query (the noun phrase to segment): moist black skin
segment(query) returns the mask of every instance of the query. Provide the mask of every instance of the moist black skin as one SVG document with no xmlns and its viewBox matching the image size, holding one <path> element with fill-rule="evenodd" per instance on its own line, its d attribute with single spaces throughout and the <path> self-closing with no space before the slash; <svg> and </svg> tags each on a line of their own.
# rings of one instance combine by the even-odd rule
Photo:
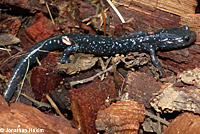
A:
<svg viewBox="0 0 200 134">
<path fill-rule="evenodd" d="M 51 51 L 58 50 L 64 50 L 60 62 L 62 63 L 66 63 L 70 61 L 69 56 L 72 53 L 78 51 L 85 53 L 88 53 L 100 56 L 106 55 L 108 56 L 116 54 L 124 54 L 130 52 L 142 52 L 149 53 L 152 61 L 155 67 L 157 67 L 161 77 L 162 75 L 162 68 L 160 63 L 156 57 L 156 52 L 160 50 L 168 51 L 185 47 L 191 45 L 195 41 L 196 37 L 195 32 L 191 31 L 188 26 L 183 26 L 183 27 L 167 29 L 162 29 L 155 32 L 142 32 L 134 33 L 130 36 L 114 37 L 110 37 L 95 35 L 73 34 L 64 34 L 51 37 L 44 40 L 38 43 L 27 51 L 25 55 L 23 55 L 18 63 L 14 69 L 10 78 L 7 86 L 4 93 L 4 97 L 7 102 L 11 99 L 18 85 L 23 78 L 27 71 L 27 68 L 31 67 L 36 61 L 36 57 L 39 58 Z M 64 38 L 68 40 L 67 43 L 62 39 Z"/>
</svg>

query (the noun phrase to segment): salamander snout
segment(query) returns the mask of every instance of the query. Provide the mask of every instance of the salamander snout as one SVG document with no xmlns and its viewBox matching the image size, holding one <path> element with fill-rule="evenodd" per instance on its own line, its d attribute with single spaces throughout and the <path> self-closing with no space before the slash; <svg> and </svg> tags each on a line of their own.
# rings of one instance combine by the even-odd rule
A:
<svg viewBox="0 0 200 134">
<path fill-rule="evenodd" d="M 196 37 L 196 33 L 192 31 L 191 32 L 189 35 L 185 35 L 184 38 L 185 45 L 189 45 L 193 43 L 194 41 L 195 43 Z"/>
</svg>

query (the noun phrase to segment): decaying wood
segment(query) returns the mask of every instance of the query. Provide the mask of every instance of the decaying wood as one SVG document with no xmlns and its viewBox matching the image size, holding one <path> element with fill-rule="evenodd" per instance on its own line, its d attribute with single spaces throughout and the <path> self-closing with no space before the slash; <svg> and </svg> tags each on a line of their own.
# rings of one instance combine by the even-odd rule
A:
<svg viewBox="0 0 200 134">
<path fill-rule="evenodd" d="M 192 114 L 194 113 L 184 113 L 182 114 L 173 120 L 171 124 L 169 126 L 163 133 L 164 134 L 179 134 L 177 133 L 184 134 L 199 134 L 200 132 L 200 117 L 197 115 Z"/>
<path fill-rule="evenodd" d="M 134 10 L 143 11 L 141 10 L 140 10 L 142 6 L 136 6 L 139 5 L 145 5 L 150 7 L 154 10 L 159 9 L 163 11 L 164 11 L 178 15 L 184 14 L 188 14 L 195 13 L 195 9 L 197 5 L 197 1 L 195 0 L 150 0 L 152 1 L 146 0 L 120 0 L 120 2 L 115 0 L 114 1 L 114 3 L 119 4 L 125 6 Z M 129 6 L 132 4 L 133 4 L 133 6 Z"/>
<path fill-rule="evenodd" d="M 77 134 L 77 130 L 73 128 L 71 126 L 69 121 L 64 118 L 52 115 L 49 115 L 45 114 L 37 109 L 33 107 L 25 105 L 21 103 L 14 103 L 9 107 L 2 96 L 0 96 L 0 114 L 1 118 L 0 123 L 1 132 L 6 133 L 26 134 L 29 133 L 51 134 Z"/>
<path fill-rule="evenodd" d="M 196 7 L 198 3 L 197 4 L 197 0 L 155 0 L 157 1 L 157 5 L 156 8 L 164 11 L 178 15 L 187 14 L 194 14 L 195 12 Z M 149 0 L 145 0 L 147 1 Z"/>
<path fill-rule="evenodd" d="M 130 72 L 129 71 L 128 76 L 126 79 L 126 91 L 128 94 L 128 98 L 131 100 L 137 100 L 138 103 L 146 105 L 144 106 L 148 108 L 150 108 L 151 107 L 149 103 L 151 98 L 152 98 L 154 93 L 158 91 L 161 87 L 161 82 L 155 80 L 155 78 L 153 78 L 152 74 L 150 74 L 139 72 Z"/>
<path fill-rule="evenodd" d="M 176 27 L 180 26 L 180 15 L 185 14 L 193 14 L 195 13 L 195 9 L 197 5 L 197 1 L 195 0 L 185 0 L 181 1 L 177 0 L 151 0 L 153 1 L 145 0 L 119 0 L 121 1 L 114 0 L 113 2 L 120 12 L 126 21 L 131 22 L 133 22 L 133 26 L 132 28 L 137 31 L 139 30 L 148 31 L 159 29 L 163 28 Z M 112 17 L 114 17 L 113 20 L 115 23 L 113 21 L 112 25 L 117 26 L 119 23 L 119 18 L 114 18 L 117 17 L 114 13 L 111 13 Z"/>
<path fill-rule="evenodd" d="M 44 1 L 35 0 L 30 2 L 31 1 L 25 0 L 14 0 L 16 1 L 10 0 L 1 0 L 0 3 L 0 4 L 4 4 L 17 6 L 25 9 L 34 10 L 36 9 L 46 13 L 48 12 L 46 8 L 43 7 L 45 7 L 44 2 Z"/>
<path fill-rule="evenodd" d="M 111 99 L 116 97 L 117 96 L 113 79 L 112 77 L 108 77 L 102 81 L 93 81 L 93 82 L 78 89 L 73 89 L 69 91 L 71 104 L 71 108 L 73 115 L 73 123 L 77 129 L 78 127 L 82 132 L 82 134 L 91 134 L 96 133 L 95 124 L 96 115 L 99 109 L 104 105 L 105 101 L 108 97 L 111 98 Z"/>
<path fill-rule="evenodd" d="M 179 78 L 176 83 L 172 84 L 165 84 L 161 90 L 161 93 L 158 93 L 152 100 L 150 104 L 157 112 L 167 112 L 171 113 L 175 111 L 188 111 L 200 114 L 200 95 L 199 90 L 200 86 L 199 82 L 200 74 L 200 70 L 199 68 L 195 68 L 197 69 L 186 71 L 185 71 L 179 75 Z"/>
<path fill-rule="evenodd" d="M 133 101 L 119 101 L 117 102 L 112 104 L 108 107 L 103 110 L 99 110 L 97 116 L 97 118 L 95 122 L 97 130 L 105 130 L 107 134 L 138 134 L 139 124 L 140 123 L 144 121 L 145 113 L 145 109 L 144 105 L 138 103 Z"/>
</svg>

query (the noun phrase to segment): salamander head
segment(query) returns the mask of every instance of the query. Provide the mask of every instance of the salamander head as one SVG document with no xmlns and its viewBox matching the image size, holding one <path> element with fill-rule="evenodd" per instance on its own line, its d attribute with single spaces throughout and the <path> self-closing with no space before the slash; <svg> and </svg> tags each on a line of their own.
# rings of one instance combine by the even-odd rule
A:
<svg viewBox="0 0 200 134">
<path fill-rule="evenodd" d="M 176 49 L 191 45 L 195 40 L 196 38 L 196 33 L 193 31 L 189 30 L 189 27 L 187 26 L 182 26 L 184 27 L 177 28 L 167 29 L 163 29 L 156 32 L 154 34 L 158 35 L 159 40 L 158 44 L 159 42 L 158 46 L 160 50 L 167 50 Z"/>
</svg>

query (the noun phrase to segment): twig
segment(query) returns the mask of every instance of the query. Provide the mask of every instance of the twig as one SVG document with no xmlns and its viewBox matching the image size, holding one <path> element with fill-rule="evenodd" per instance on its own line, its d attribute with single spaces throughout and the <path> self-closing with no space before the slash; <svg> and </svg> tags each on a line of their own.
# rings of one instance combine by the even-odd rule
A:
<svg viewBox="0 0 200 134">
<path fill-rule="evenodd" d="M 112 66 L 108 68 L 107 69 L 100 72 L 93 76 L 82 80 L 74 81 L 70 82 L 70 86 L 73 87 L 74 85 L 86 83 L 93 80 L 94 78 L 98 77 L 106 72 L 107 72 L 113 69 L 113 66 Z M 120 61 L 115 64 L 116 65 L 120 63 L 120 62 Z"/>
<path fill-rule="evenodd" d="M 46 4 L 47 9 L 49 13 L 52 23 L 52 24 L 56 24 L 55 23 L 50 10 L 47 2 L 45 2 Z"/>
<path fill-rule="evenodd" d="M 102 18 L 104 26 L 104 36 L 106 36 L 106 16 L 104 11 L 103 10 L 102 8 Z"/>
<path fill-rule="evenodd" d="M 91 16 L 82 20 L 82 22 L 84 22 L 88 21 L 93 18 L 97 18 L 101 17 L 102 14 L 100 13 L 98 14 L 93 15 L 95 16 Z M 106 11 L 110 8 L 107 8 L 103 11 L 106 12 L 108 12 Z"/>
<path fill-rule="evenodd" d="M 60 116 L 65 118 L 65 117 L 60 111 L 56 104 L 54 102 L 49 96 L 50 95 L 46 95 L 47 100 L 49 101 L 51 105 L 56 111 Z"/>
<path fill-rule="evenodd" d="M 151 113 L 146 110 L 145 109 L 145 114 L 151 118 L 160 122 L 163 124 L 164 124 L 168 126 L 170 123 L 167 121 L 159 117 L 154 115 L 154 114 Z"/>
<path fill-rule="evenodd" d="M 8 51 L 8 52 L 12 50 L 10 49 L 4 48 L 0 48 L 0 50 L 7 51 Z M 10 53 L 9 52 L 9 54 L 10 54 Z"/>
<path fill-rule="evenodd" d="M 37 56 L 36 59 L 36 60 L 39 66 L 41 66 L 41 62 L 39 60 Z"/>
<path fill-rule="evenodd" d="M 34 105 L 36 105 L 38 107 L 42 107 L 51 108 L 51 106 L 50 105 L 46 103 L 40 102 L 30 97 L 23 93 L 20 94 L 30 101 L 34 103 Z"/>
<path fill-rule="evenodd" d="M 113 9 L 120 19 L 122 23 L 125 23 L 125 20 L 124 19 L 118 10 L 110 0 L 107 0 L 107 1 Z"/>
<path fill-rule="evenodd" d="M 7 63 L 5 62 L 8 62 L 11 58 L 11 60 L 15 58 L 19 57 L 23 55 L 21 52 L 19 52 L 9 57 L 2 62 L 4 63 L 1 63 L 0 68 L 3 66 L 5 66 L 3 65 Z M 21 55 L 20 56 L 20 54 L 21 54 Z"/>
</svg>

